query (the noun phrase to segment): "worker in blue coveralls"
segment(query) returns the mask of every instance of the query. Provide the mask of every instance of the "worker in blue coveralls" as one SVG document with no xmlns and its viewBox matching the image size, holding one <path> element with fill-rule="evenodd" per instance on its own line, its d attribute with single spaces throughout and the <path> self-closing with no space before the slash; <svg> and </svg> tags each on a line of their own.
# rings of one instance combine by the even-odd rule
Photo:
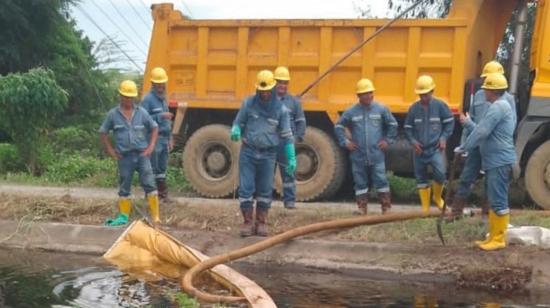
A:
<svg viewBox="0 0 550 308">
<path fill-rule="evenodd" d="M 151 156 L 151 163 L 153 170 L 158 191 L 158 195 L 161 202 L 169 202 L 168 195 L 168 189 L 166 181 L 166 175 L 168 163 L 168 155 L 173 147 L 173 141 L 171 133 L 171 129 L 173 114 L 169 111 L 166 99 L 166 85 L 168 77 L 164 69 L 160 67 L 154 67 L 151 72 L 151 76 L 152 90 L 142 99 L 141 107 L 144 108 L 158 125 L 159 131 L 155 149 Z"/>
<path fill-rule="evenodd" d="M 398 124 L 388 108 L 374 100 L 375 87 L 369 79 L 364 78 L 358 81 L 356 88 L 356 92 L 359 102 L 343 113 L 335 126 L 335 132 L 339 145 L 346 148 L 350 153 L 354 183 L 356 201 L 358 208 L 356 215 L 367 215 L 368 193 L 370 181 L 372 179 L 372 185 L 377 191 L 382 213 L 387 213 L 391 208 L 391 201 L 390 188 L 386 173 L 384 152 L 390 144 L 394 142 L 397 135 Z M 345 127 L 351 131 L 351 140 L 346 137 Z"/>
<path fill-rule="evenodd" d="M 498 73 L 494 73 L 487 76 L 482 86 L 487 101 L 491 104 L 481 121 L 477 124 L 468 116 L 462 114 L 460 119 L 464 126 L 471 131 L 465 143 L 456 149 L 455 153 L 469 152 L 479 147 L 482 161 L 482 168 L 485 172 L 486 192 L 491 208 L 489 215 L 489 235 L 485 240 L 474 242 L 478 247 L 487 251 L 506 248 L 506 236 L 509 220 L 509 212 L 508 195 L 512 166 L 516 161 L 516 157 L 513 136 L 516 124 L 516 117 L 510 104 L 504 96 L 508 85 L 505 75 Z"/>
<path fill-rule="evenodd" d="M 302 106 L 298 98 L 288 94 L 288 89 L 290 78 L 290 74 L 288 68 L 283 66 L 278 66 L 274 72 L 274 77 L 277 83 L 276 88 L 276 97 L 283 105 L 288 110 L 290 125 L 294 138 L 294 143 L 298 142 L 302 142 L 305 134 L 306 126 L 306 120 Z M 277 157 L 277 161 L 279 168 L 283 185 L 283 200 L 284 208 L 289 209 L 295 209 L 296 186 L 294 173 L 289 174 L 286 170 L 287 162 L 285 151 L 285 144 L 281 144 Z"/>
<path fill-rule="evenodd" d="M 422 210 L 427 213 L 431 205 L 430 197 L 433 191 L 432 199 L 438 208 L 442 209 L 444 205 L 444 201 L 442 197 L 443 188 L 446 181 L 446 170 L 444 161 L 445 157 L 444 153 L 446 148 L 447 141 L 453 132 L 454 124 L 454 118 L 448 106 L 442 101 L 433 97 L 433 93 L 436 86 L 434 81 L 431 76 L 423 75 L 416 80 L 415 93 L 419 95 L 420 100 L 416 102 L 409 108 L 405 121 L 404 127 L 406 136 L 414 151 L 414 171 L 419 195 L 421 202 Z M 433 182 L 430 188 L 430 177 L 427 170 L 430 165 L 432 170 Z"/>
<path fill-rule="evenodd" d="M 109 111 L 99 130 L 102 141 L 108 154 L 118 162 L 119 186 L 119 213 L 117 217 L 106 221 L 106 225 L 113 226 L 127 225 L 131 209 L 130 195 L 133 173 L 138 170 L 140 183 L 146 194 L 152 220 L 155 224 L 160 222 L 159 205 L 157 190 L 149 157 L 153 152 L 158 134 L 158 125 L 143 108 L 134 105 L 134 99 L 138 96 L 137 85 L 132 80 L 125 80 L 119 85 L 120 104 Z M 114 148 L 108 135 L 111 130 L 113 132 Z"/>
<path fill-rule="evenodd" d="M 468 151 L 465 161 L 464 167 L 461 173 L 456 194 L 453 199 L 451 214 L 447 217 L 447 221 L 450 222 L 462 217 L 464 208 L 467 202 L 467 199 L 472 187 L 479 175 L 481 170 L 481 156 L 479 147 Z M 485 115 L 491 103 L 486 100 L 485 94 L 485 90 L 481 89 L 475 93 L 473 101 L 470 106 L 468 114 L 470 118 L 474 123 L 478 124 Z M 504 75 L 504 68 L 498 61 L 490 61 L 484 66 L 481 77 L 484 81 L 489 74 L 496 73 Z M 516 123 L 516 106 L 514 97 L 507 92 L 504 92 L 503 97 L 510 105 L 514 119 Z M 461 144 L 464 144 L 471 131 L 465 126 L 462 132 Z M 489 213 L 489 209 L 486 202 L 482 202 L 482 214 L 485 218 Z"/>
<path fill-rule="evenodd" d="M 294 143 L 288 113 L 281 102 L 276 99 L 274 88 L 276 84 L 273 73 L 268 70 L 262 70 L 257 74 L 256 89 L 256 94 L 245 99 L 233 123 L 230 136 L 233 141 L 238 141 L 242 138 L 242 144 L 239 159 L 239 187 L 238 191 L 240 206 L 244 221 L 240 231 L 242 238 L 255 234 L 259 236 L 267 236 L 268 232 L 266 224 L 268 213 L 272 201 L 274 172 L 279 144 L 284 144 L 285 153 L 287 158 L 286 173 L 291 174 L 295 173 L 296 161 Z M 256 214 L 254 219 L 254 196 L 256 200 Z"/>
</svg>

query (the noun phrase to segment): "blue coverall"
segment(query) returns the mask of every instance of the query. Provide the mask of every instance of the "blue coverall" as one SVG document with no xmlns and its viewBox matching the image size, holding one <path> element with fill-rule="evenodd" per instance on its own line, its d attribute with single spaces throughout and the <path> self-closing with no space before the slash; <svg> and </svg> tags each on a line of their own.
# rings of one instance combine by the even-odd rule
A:
<svg viewBox="0 0 550 308">
<path fill-rule="evenodd" d="M 386 175 L 384 151 L 380 149 L 378 145 L 380 141 L 384 140 L 389 144 L 393 143 L 397 135 L 397 128 L 398 124 L 388 108 L 377 102 L 373 102 L 367 106 L 360 103 L 356 104 L 344 112 L 338 121 L 335 126 L 335 133 L 340 146 L 345 147 L 350 140 L 346 139 L 345 128 L 348 128 L 351 132 L 351 141 L 357 145 L 357 150 L 350 152 L 350 157 L 354 182 L 355 194 L 358 198 L 367 194 L 369 187 L 369 173 L 371 176 L 373 185 L 378 192 L 389 192 L 390 188 Z"/>
<path fill-rule="evenodd" d="M 239 126 L 242 132 L 242 143 L 239 160 L 239 193 L 240 208 L 245 209 L 253 207 L 254 194 L 256 198 L 258 208 L 269 209 L 272 201 L 273 180 L 278 147 L 282 144 L 293 143 L 293 138 L 288 113 L 281 102 L 277 100 L 273 92 L 270 102 L 262 102 L 258 93 L 245 99 L 233 123 Z"/>
<path fill-rule="evenodd" d="M 295 142 L 301 142 L 305 134 L 306 126 L 306 120 L 302 106 L 298 98 L 287 94 L 282 96 L 277 95 L 277 99 L 281 102 L 288 112 L 290 125 Z M 283 184 L 283 201 L 286 206 L 292 207 L 295 200 L 296 190 L 295 175 L 287 172 L 286 173 L 287 159 L 284 149 L 284 144 L 281 144 L 278 151 L 277 160 Z"/>
<path fill-rule="evenodd" d="M 157 190 L 154 179 L 153 172 L 149 158 L 141 154 L 148 147 L 150 131 L 158 126 L 144 109 L 140 107 L 134 107 L 133 110 L 131 120 L 127 121 L 119 107 L 114 107 L 108 112 L 106 117 L 99 130 L 100 133 L 108 133 L 113 130 L 113 137 L 115 145 L 115 150 L 122 156 L 118 161 L 119 183 L 119 196 L 125 198 L 130 196 L 132 179 L 134 171 L 138 171 L 140 183 L 146 194 L 156 193 Z"/>
<path fill-rule="evenodd" d="M 411 106 L 408 111 L 404 126 L 406 136 L 411 144 L 420 144 L 423 151 L 419 154 L 414 153 L 414 168 L 417 184 L 417 188 L 421 189 L 429 186 L 429 177 L 427 168 L 431 165 L 434 179 L 438 184 L 443 184 L 446 182 L 444 157 L 439 148 L 439 142 L 442 141 L 446 142 L 453 132 L 454 124 L 454 118 L 447 105 L 442 101 L 435 98 L 432 98 L 428 105 L 424 107 L 419 100 Z"/>
</svg>

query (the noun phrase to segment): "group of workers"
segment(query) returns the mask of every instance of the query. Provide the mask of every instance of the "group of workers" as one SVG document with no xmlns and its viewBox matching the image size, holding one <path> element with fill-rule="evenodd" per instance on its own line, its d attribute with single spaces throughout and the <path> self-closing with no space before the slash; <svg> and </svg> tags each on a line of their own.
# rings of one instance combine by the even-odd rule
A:
<svg viewBox="0 0 550 308">
<path fill-rule="evenodd" d="M 245 99 L 233 122 L 229 137 L 235 142 L 242 141 L 239 159 L 239 180 L 238 195 L 243 221 L 240 231 L 242 238 L 253 235 L 268 236 L 267 217 L 272 202 L 274 174 L 278 164 L 283 184 L 283 202 L 285 208 L 294 210 L 296 187 L 294 174 L 297 166 L 295 144 L 304 140 L 306 121 L 300 101 L 288 93 L 290 74 L 286 67 L 277 67 L 274 72 L 263 70 L 258 73 L 255 85 L 255 94 Z M 476 92 L 467 113 L 461 113 L 459 119 L 463 129 L 461 144 L 454 149 L 455 155 L 466 157 L 458 188 L 447 221 L 453 221 L 460 218 L 472 186 L 482 170 L 485 174 L 485 192 L 491 208 L 488 212 L 489 234 L 484 241 L 477 241 L 476 245 L 484 250 L 494 250 L 506 247 L 505 237 L 509 218 L 508 191 L 512 167 L 516 160 L 513 138 L 516 123 L 515 100 L 506 90 L 508 86 L 502 66 L 497 61 L 491 61 L 483 68 L 481 89 Z M 171 117 L 165 98 L 167 76 L 163 68 L 154 68 L 151 74 L 152 90 L 145 97 L 140 107 L 133 104 L 138 90 L 132 81 L 124 81 L 120 86 L 120 105 L 110 110 L 100 129 L 101 136 L 109 155 L 118 161 L 120 187 L 119 192 L 120 213 L 115 219 L 107 221 L 110 226 L 127 224 L 131 208 L 130 195 L 131 178 L 136 169 L 140 175 L 140 182 L 146 193 L 153 222 L 160 222 L 158 197 L 167 199 L 166 172 L 168 150 L 172 149 L 171 130 Z M 383 215 L 391 210 L 390 186 L 386 175 L 385 152 L 397 137 L 398 123 L 388 108 L 374 99 L 375 86 L 369 79 L 363 78 L 357 82 L 356 91 L 358 102 L 343 113 L 333 128 L 339 145 L 349 151 L 357 206 L 356 215 L 367 215 L 368 190 L 372 186 L 377 192 Z M 445 205 L 442 195 L 446 179 L 445 149 L 455 126 L 455 119 L 446 103 L 433 96 L 436 85 L 431 76 L 423 75 L 417 79 L 415 90 L 420 99 L 410 106 L 404 122 L 404 132 L 414 152 L 414 171 L 422 210 L 428 213 L 432 203 L 440 209 Z M 107 134 L 113 130 L 115 144 L 113 148 Z"/>
<path fill-rule="evenodd" d="M 152 90 L 145 96 L 139 106 L 135 104 L 135 100 L 138 95 L 137 85 L 131 80 L 124 80 L 119 87 L 119 106 L 112 108 L 108 113 L 99 130 L 104 145 L 108 154 L 118 162 L 119 198 L 119 214 L 113 219 L 108 219 L 105 225 L 114 226 L 126 225 L 132 208 L 131 195 L 132 178 L 135 171 L 139 173 L 139 181 L 145 192 L 150 212 L 150 216 L 153 223 L 160 223 L 160 217 L 159 200 L 169 202 L 166 175 L 168 160 L 168 154 L 174 145 L 171 134 L 171 122 L 173 115 L 169 112 L 166 97 L 166 84 L 168 80 L 168 76 L 163 68 L 157 67 L 151 71 Z M 109 136 L 109 132 L 113 132 L 114 147 Z"/>
</svg>

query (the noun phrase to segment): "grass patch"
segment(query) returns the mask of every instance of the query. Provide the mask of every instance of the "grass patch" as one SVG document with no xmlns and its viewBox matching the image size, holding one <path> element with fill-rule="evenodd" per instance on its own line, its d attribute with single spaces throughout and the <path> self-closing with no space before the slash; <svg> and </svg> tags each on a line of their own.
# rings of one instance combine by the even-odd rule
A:
<svg viewBox="0 0 550 308">
<path fill-rule="evenodd" d="M 115 195 L 108 199 L 97 199 L 73 198 L 67 195 L 62 197 L 25 197 L 2 193 L 0 204 L 0 219 L 35 221 L 49 221 L 86 224 L 103 224 L 106 218 L 115 216 L 118 211 Z M 161 206 L 161 216 L 165 225 L 175 228 L 237 234 L 242 221 L 237 199 L 224 202 L 214 202 L 207 204 L 197 202 L 191 203 L 175 203 Z M 363 226 L 345 230 L 324 232 L 323 234 L 309 236 L 340 240 L 378 242 L 417 243 L 438 243 L 439 239 L 436 232 L 436 219 L 418 219 L 408 221 L 369 226 Z M 351 217 L 351 207 L 342 208 L 337 206 L 321 206 L 317 207 L 298 208 L 292 211 L 277 207 L 270 210 L 269 217 L 269 228 L 271 233 L 280 233 L 293 228 L 313 223 Z M 467 243 L 484 237 L 486 230 L 479 217 L 464 219 L 451 224 L 443 223 L 443 232 L 447 242 L 453 244 Z M 518 215 L 512 215 L 511 223 L 515 225 L 526 225 L 550 227 L 550 216 L 543 216 L 536 213 L 525 212 Z M 131 219 L 141 219 L 140 212 L 148 213 L 148 209 L 145 199 L 138 198 L 133 201 L 134 207 Z M 134 208 L 139 205 L 140 211 Z"/>
</svg>

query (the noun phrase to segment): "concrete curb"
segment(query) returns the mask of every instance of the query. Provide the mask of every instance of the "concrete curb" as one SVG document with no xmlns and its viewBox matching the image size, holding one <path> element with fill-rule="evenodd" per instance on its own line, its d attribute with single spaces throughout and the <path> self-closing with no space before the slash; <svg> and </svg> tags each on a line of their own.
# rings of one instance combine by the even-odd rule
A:
<svg viewBox="0 0 550 308">
<path fill-rule="evenodd" d="M 343 274 L 375 279 L 423 282 L 454 283 L 455 279 L 452 274 L 414 269 L 405 270 L 401 268 L 377 265 L 374 261 L 388 254 L 409 254 L 413 252 L 412 247 L 384 244 L 348 242 L 337 242 L 305 239 L 307 240 L 293 240 L 285 244 L 279 245 L 261 253 L 244 259 L 245 263 L 259 264 L 272 263 L 280 265 L 302 266 L 306 267 L 337 271 Z M 101 226 L 67 224 L 59 223 L 0 221 L 0 246 L 11 248 L 40 249 L 51 251 L 102 255 L 123 232 L 125 228 L 113 228 Z M 190 246 L 199 250 L 208 255 L 215 255 L 259 241 L 263 239 L 258 237 L 243 239 L 203 232 L 174 230 L 166 230 L 171 234 Z"/>
</svg>

